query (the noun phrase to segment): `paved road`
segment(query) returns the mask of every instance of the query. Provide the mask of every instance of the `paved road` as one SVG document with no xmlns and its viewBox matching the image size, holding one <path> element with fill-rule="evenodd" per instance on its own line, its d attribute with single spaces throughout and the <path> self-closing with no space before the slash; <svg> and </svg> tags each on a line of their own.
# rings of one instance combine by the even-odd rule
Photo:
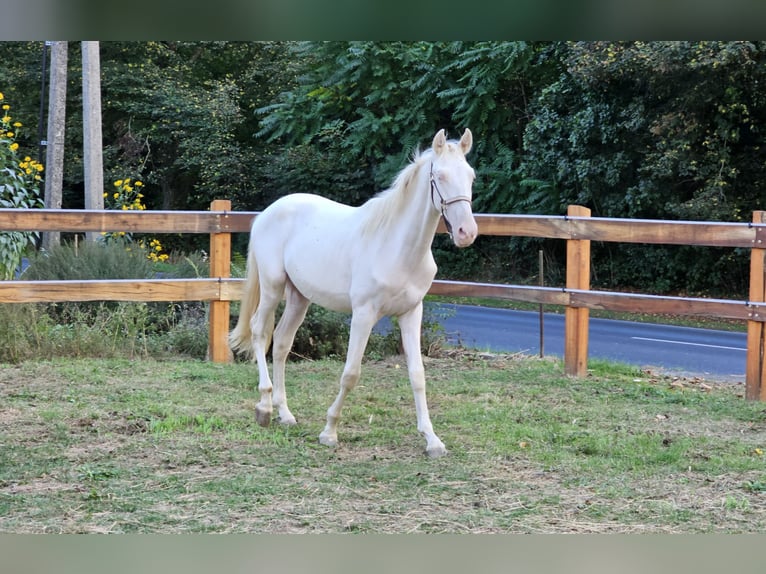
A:
<svg viewBox="0 0 766 574">
<path fill-rule="evenodd" d="M 653 367 L 665 372 L 725 380 L 744 381 L 746 342 L 746 333 L 590 318 L 589 357 L 606 359 L 644 367 Z M 450 343 L 496 352 L 525 352 L 538 355 L 540 349 L 539 314 L 534 311 L 517 311 L 460 305 L 440 304 L 435 312 L 446 329 Z M 544 353 L 548 355 L 563 356 L 564 346 L 564 316 L 555 314 L 544 314 Z"/>
</svg>

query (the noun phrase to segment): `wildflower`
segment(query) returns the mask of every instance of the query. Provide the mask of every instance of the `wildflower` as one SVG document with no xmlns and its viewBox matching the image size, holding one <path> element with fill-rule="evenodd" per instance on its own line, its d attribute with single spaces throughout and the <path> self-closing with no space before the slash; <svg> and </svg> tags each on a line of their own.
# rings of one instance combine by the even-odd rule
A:
<svg viewBox="0 0 766 574">
<path fill-rule="evenodd" d="M 19 145 L 18 143 L 14 142 L 9 147 L 11 150 L 15 152 L 18 149 Z"/>
<path fill-rule="evenodd" d="M 13 133 L 15 132 L 8 131 L 6 134 L 7 137 L 9 138 L 13 138 L 15 134 Z"/>
<path fill-rule="evenodd" d="M 118 199 L 120 196 L 121 195 L 117 192 L 118 193 L 114 193 L 113 196 L 114 199 Z"/>
<path fill-rule="evenodd" d="M 3 96 L 2 92 L 0 92 L 0 100 L 1 102 L 4 98 L 4 94 Z"/>
<path fill-rule="evenodd" d="M 22 123 L 17 121 L 18 122 L 14 122 L 13 127 L 18 128 L 22 127 L 23 124 Z"/>
<path fill-rule="evenodd" d="M 6 115 L 0 120 L 1 121 L 4 123 L 8 123 L 10 122 L 12 118 L 10 116 Z"/>
<path fill-rule="evenodd" d="M 118 180 L 114 182 L 114 186 L 117 187 L 123 186 L 122 185 L 123 181 L 122 180 Z"/>
</svg>

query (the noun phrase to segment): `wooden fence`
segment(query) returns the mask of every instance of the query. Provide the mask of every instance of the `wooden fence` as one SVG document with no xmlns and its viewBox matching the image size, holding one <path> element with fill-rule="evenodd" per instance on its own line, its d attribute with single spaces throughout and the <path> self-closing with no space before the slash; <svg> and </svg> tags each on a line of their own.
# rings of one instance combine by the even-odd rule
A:
<svg viewBox="0 0 766 574">
<path fill-rule="evenodd" d="M 478 296 L 565 306 L 565 368 L 568 375 L 584 376 L 587 371 L 589 309 L 704 316 L 747 321 L 746 394 L 747 399 L 766 400 L 766 211 L 755 212 L 751 223 L 694 222 L 592 218 L 587 207 L 570 206 L 566 216 L 504 215 L 475 215 L 482 235 L 515 236 L 562 239 L 567 241 L 566 285 L 562 287 L 538 287 L 435 280 L 429 293 L 450 296 Z M 215 200 L 208 211 L 112 211 L 0 209 L 0 231 L 28 231 L 95 232 L 118 231 L 149 233 L 201 233 L 210 235 L 210 278 L 88 281 L 0 281 L 0 303 L 108 300 L 133 301 L 210 301 L 209 359 L 218 363 L 232 360 L 227 341 L 230 302 L 240 299 L 243 280 L 230 278 L 231 233 L 248 232 L 256 212 L 232 212 L 229 200 Z M 749 300 L 739 300 L 672 297 L 590 290 L 590 242 L 595 241 L 750 248 L 751 252 Z"/>
</svg>

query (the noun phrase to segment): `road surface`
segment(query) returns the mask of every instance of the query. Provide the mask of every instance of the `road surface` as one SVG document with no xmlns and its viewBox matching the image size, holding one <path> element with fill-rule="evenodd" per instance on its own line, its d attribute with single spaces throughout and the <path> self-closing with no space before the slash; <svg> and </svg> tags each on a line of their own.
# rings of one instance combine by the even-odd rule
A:
<svg viewBox="0 0 766 574">
<path fill-rule="evenodd" d="M 664 372 L 715 379 L 744 381 L 746 346 L 746 333 L 592 318 L 589 323 L 589 357 L 605 359 L 643 367 L 656 368 Z M 453 304 L 428 304 L 434 317 L 445 327 L 449 343 L 495 352 L 523 352 L 536 355 L 540 350 L 539 314 L 535 311 L 519 311 Z M 544 354 L 549 355 L 564 356 L 564 315 L 545 313 L 544 318 Z"/>
</svg>

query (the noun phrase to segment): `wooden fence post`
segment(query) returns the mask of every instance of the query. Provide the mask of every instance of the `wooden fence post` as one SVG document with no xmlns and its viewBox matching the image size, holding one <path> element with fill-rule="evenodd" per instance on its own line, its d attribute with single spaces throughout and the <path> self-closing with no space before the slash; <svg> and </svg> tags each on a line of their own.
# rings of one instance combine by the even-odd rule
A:
<svg viewBox="0 0 766 574">
<path fill-rule="evenodd" d="M 228 339 L 230 315 L 230 301 L 211 300 L 209 310 L 209 336 L 208 359 L 217 363 L 224 363 L 231 362 L 233 358 L 228 343 Z M 230 278 L 231 247 L 231 234 L 227 232 L 210 234 L 210 277 L 217 278 Z M 210 211 L 231 211 L 231 200 L 214 200 L 211 204 Z"/>
<path fill-rule="evenodd" d="M 568 376 L 584 377 L 587 373 L 589 311 L 588 307 L 577 307 L 567 306 L 565 313 L 565 371 Z M 567 289 L 590 290 L 590 240 L 585 240 L 570 238 L 567 243 L 566 284 Z M 570 204 L 567 211 L 567 217 L 591 217 L 591 210 L 585 207 Z"/>
<path fill-rule="evenodd" d="M 766 331 L 764 322 L 759 320 L 748 320 L 747 339 L 746 374 L 746 399 L 751 400 L 766 400 Z M 765 276 L 766 270 L 764 264 L 766 257 L 766 238 L 757 234 L 751 253 L 749 300 L 753 302 L 766 302 L 766 285 Z M 752 223 L 761 224 L 766 223 L 766 211 L 754 211 Z M 754 318 L 758 311 L 751 311 L 750 316 Z"/>
</svg>

